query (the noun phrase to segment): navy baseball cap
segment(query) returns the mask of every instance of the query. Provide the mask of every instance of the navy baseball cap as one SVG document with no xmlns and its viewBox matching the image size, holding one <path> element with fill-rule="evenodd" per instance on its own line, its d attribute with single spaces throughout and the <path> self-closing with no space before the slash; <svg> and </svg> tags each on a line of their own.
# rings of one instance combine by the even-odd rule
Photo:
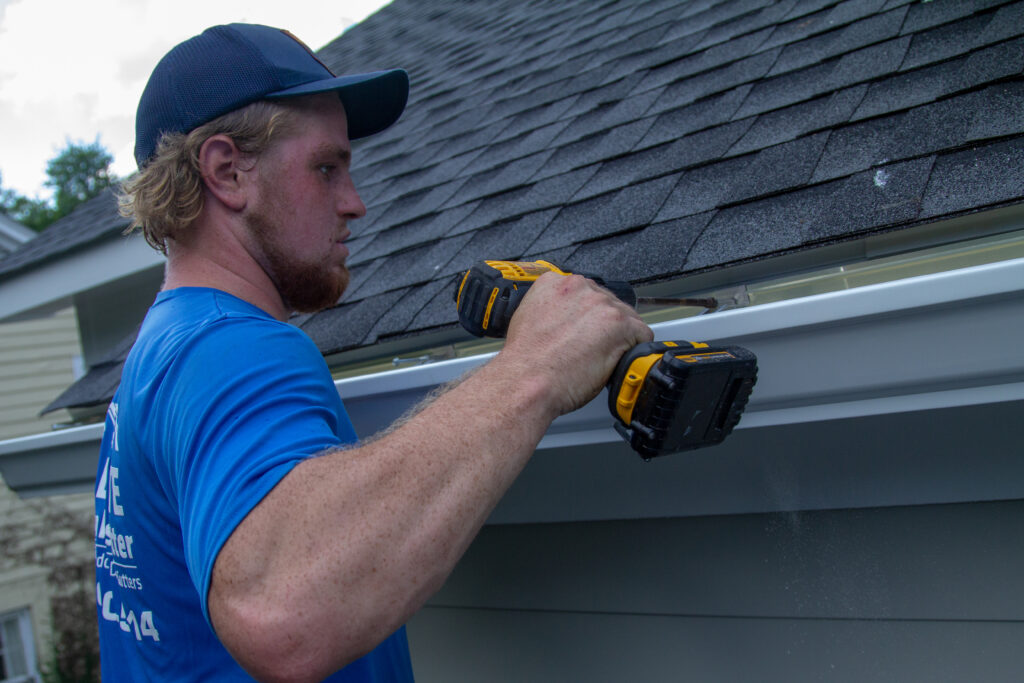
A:
<svg viewBox="0 0 1024 683">
<path fill-rule="evenodd" d="M 278 99 L 331 91 L 338 92 L 346 111 L 350 140 L 380 132 L 398 120 L 407 102 L 409 86 L 408 73 L 399 69 L 360 74 L 335 76 L 308 47 L 287 31 L 266 26 L 238 23 L 213 27 L 173 48 L 156 66 L 142 95 L 137 112 L 135 157 L 140 169 L 154 155 L 160 136 L 168 132 L 185 133 L 224 114 L 259 100 Z"/>
</svg>

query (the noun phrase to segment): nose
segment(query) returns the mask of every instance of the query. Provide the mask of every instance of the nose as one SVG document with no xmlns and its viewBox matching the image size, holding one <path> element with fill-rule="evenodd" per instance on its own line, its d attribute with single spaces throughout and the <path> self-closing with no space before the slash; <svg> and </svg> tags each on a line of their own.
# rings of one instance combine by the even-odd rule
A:
<svg viewBox="0 0 1024 683">
<path fill-rule="evenodd" d="M 342 187 L 338 202 L 337 211 L 338 215 L 348 220 L 361 218 L 365 216 L 367 211 L 356 189 L 353 181 L 349 178 L 347 183 Z"/>
</svg>

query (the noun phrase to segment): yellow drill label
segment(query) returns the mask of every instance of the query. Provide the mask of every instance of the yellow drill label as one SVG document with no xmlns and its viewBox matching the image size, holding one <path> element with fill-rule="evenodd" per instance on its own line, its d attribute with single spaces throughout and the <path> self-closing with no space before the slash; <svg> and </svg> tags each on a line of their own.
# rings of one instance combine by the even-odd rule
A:
<svg viewBox="0 0 1024 683">
<path fill-rule="evenodd" d="M 518 261 L 485 261 L 486 264 L 500 271 L 504 279 L 515 281 L 534 281 L 546 272 L 555 272 L 562 275 L 569 275 L 547 261 L 524 262 Z"/>
<path fill-rule="evenodd" d="M 736 358 L 734 355 L 726 351 L 716 351 L 714 352 L 679 355 L 675 355 L 676 358 L 688 363 L 697 363 L 705 360 L 709 360 L 718 357 Z"/>
</svg>

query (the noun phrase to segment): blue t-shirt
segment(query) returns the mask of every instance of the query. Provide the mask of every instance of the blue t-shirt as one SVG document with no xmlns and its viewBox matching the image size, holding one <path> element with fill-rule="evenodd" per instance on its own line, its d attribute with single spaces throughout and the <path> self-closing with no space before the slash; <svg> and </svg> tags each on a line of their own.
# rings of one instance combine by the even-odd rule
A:
<svg viewBox="0 0 1024 683">
<path fill-rule="evenodd" d="M 237 298 L 215 289 L 180 288 L 160 293 L 148 314 L 122 372 L 121 384 L 108 410 L 100 456 L 96 494 L 96 592 L 100 631 L 102 677 L 105 683 L 151 680 L 170 681 L 252 681 L 217 640 L 209 621 L 207 598 L 213 566 L 220 548 L 243 518 L 298 462 L 331 447 L 357 440 L 321 353 L 304 333 Z M 371 652 L 328 679 L 332 681 L 413 681 L 404 627 Z"/>
</svg>

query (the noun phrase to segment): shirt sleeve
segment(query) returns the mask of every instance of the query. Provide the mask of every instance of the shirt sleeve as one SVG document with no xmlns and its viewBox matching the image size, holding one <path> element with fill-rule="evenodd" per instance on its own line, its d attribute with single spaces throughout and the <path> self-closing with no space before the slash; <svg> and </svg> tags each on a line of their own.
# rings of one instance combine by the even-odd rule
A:
<svg viewBox="0 0 1024 683">
<path fill-rule="evenodd" d="M 251 510 L 297 463 L 335 445 L 355 441 L 355 435 L 322 356 L 308 337 L 291 326 L 271 320 L 227 318 L 207 326 L 186 345 L 168 371 L 174 380 L 162 382 L 160 405 L 166 406 L 165 428 L 157 434 L 162 458 L 158 471 L 166 490 L 177 503 L 188 570 L 200 598 L 204 616 L 209 623 L 207 596 L 215 558 L 228 537 Z"/>
</svg>

